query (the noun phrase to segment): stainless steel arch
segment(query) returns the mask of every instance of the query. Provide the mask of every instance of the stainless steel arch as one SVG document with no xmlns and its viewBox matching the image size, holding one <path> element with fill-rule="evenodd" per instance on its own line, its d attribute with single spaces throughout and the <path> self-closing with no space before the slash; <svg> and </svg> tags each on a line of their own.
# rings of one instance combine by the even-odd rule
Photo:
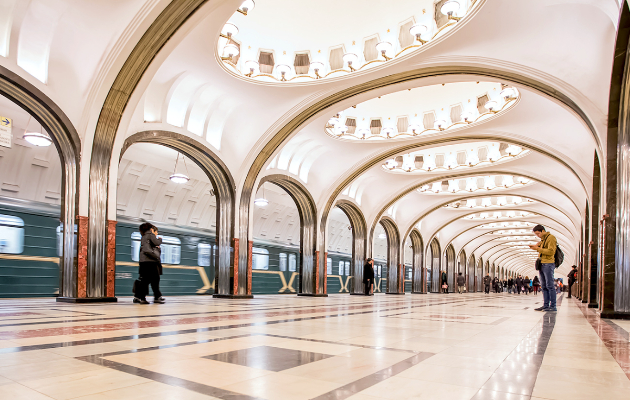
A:
<svg viewBox="0 0 630 400">
<path fill-rule="evenodd" d="M 420 233 L 417 229 L 413 229 L 409 235 L 412 247 L 412 254 L 413 252 L 412 263 L 413 267 L 412 272 L 412 293 L 426 293 L 426 274 L 424 262 L 424 244 Z"/>
<path fill-rule="evenodd" d="M 62 254 L 60 262 L 60 276 L 58 301 L 72 300 L 78 297 L 85 297 L 85 281 L 79 282 L 78 268 L 85 272 L 84 258 L 79 266 L 79 260 L 74 258 L 75 241 L 74 237 L 75 233 L 74 225 L 78 222 L 79 172 L 81 149 L 81 142 L 76 130 L 67 116 L 51 99 L 27 81 L 4 67 L 0 67 L 0 93 L 35 118 L 49 134 L 59 154 L 62 174 L 61 205 L 61 211 L 60 220 L 63 224 L 63 237 Z"/>
<path fill-rule="evenodd" d="M 346 200 L 340 200 L 334 205 L 342 210 L 349 220 L 351 225 L 353 238 L 352 243 L 352 268 L 351 275 L 354 280 L 351 287 L 351 294 L 363 294 L 363 266 L 366 260 L 367 242 L 367 224 L 363 214 L 357 205 L 350 201 Z"/>
<path fill-rule="evenodd" d="M 301 260 L 299 272 L 300 276 L 299 283 L 298 295 L 307 296 L 327 296 L 323 292 L 323 285 L 320 284 L 321 280 L 318 267 L 319 254 L 316 250 L 317 224 L 317 211 L 315 203 L 310 193 L 302 183 L 295 179 L 286 175 L 275 174 L 265 176 L 260 180 L 259 187 L 266 182 L 274 184 L 282 188 L 289 194 L 296 204 L 300 218 L 300 248 Z M 239 285 L 238 289 L 240 294 L 243 288 Z"/>
<path fill-rule="evenodd" d="M 380 223 L 383 227 L 386 233 L 388 249 L 387 252 L 388 275 L 387 282 L 387 289 L 386 293 L 393 294 L 404 294 L 404 288 L 401 281 L 402 276 L 400 258 L 400 253 L 401 243 L 399 230 L 394 220 L 388 217 L 382 217 Z"/>
<path fill-rule="evenodd" d="M 233 178 L 227 167 L 220 158 L 204 145 L 189 137 L 175 132 L 153 130 L 136 133 L 126 139 L 121 150 L 120 159 L 129 147 L 137 143 L 151 143 L 168 147 L 184 154 L 202 169 L 212 184 L 217 198 L 216 217 L 216 238 L 218 249 L 217 261 L 215 265 L 215 297 L 229 296 L 235 293 L 230 285 L 231 266 L 231 256 L 234 234 L 235 194 L 235 186 Z M 236 279 L 241 272 L 238 265 L 233 274 Z"/>
</svg>

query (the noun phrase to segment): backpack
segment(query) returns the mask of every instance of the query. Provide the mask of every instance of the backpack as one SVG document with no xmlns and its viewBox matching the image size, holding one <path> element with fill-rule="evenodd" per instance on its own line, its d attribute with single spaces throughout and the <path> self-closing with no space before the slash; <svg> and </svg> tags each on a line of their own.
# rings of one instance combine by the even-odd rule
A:
<svg viewBox="0 0 630 400">
<path fill-rule="evenodd" d="M 560 248 L 558 244 L 554 255 L 555 267 L 556 268 L 557 268 L 563 263 L 564 259 L 564 254 L 562 250 Z"/>
</svg>

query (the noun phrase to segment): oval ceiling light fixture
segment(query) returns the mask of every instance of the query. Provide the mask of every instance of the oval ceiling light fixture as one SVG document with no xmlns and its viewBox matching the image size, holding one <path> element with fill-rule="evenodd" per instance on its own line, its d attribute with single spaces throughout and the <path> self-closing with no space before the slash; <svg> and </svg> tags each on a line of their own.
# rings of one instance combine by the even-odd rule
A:
<svg viewBox="0 0 630 400">
<path fill-rule="evenodd" d="M 234 57 L 238 55 L 240 51 L 238 47 L 234 44 L 230 43 L 231 44 L 227 44 L 224 48 L 223 53 L 228 55 L 222 57 L 222 60 L 232 62 Z"/>
<path fill-rule="evenodd" d="M 386 239 L 387 237 L 385 233 L 380 233 L 378 236 L 379 239 Z"/>
<path fill-rule="evenodd" d="M 353 53 L 345 53 L 342 58 L 343 61 L 353 73 L 356 69 L 353 67 L 353 63 L 355 66 L 357 62 L 359 58 L 358 58 L 357 54 Z"/>
<path fill-rule="evenodd" d="M 435 147 L 425 150 L 420 150 L 401 155 L 404 157 L 408 154 L 423 161 L 422 166 L 416 168 L 413 164 L 411 169 L 399 167 L 391 168 L 383 162 L 383 168 L 394 173 L 407 172 L 412 172 L 417 174 L 436 171 L 450 171 L 460 169 L 486 166 L 493 164 L 512 161 L 517 157 L 526 156 L 530 150 L 516 149 L 509 149 L 513 152 L 513 156 L 506 151 L 510 148 L 505 144 L 494 142 L 476 142 L 472 148 L 470 143 L 454 144 L 449 144 Z M 381 131 L 381 139 L 385 139 L 394 134 L 394 128 L 383 128 Z M 514 185 L 512 176 L 503 180 L 503 185 L 507 187 Z M 329 121 L 326 128 L 336 135 L 340 135 Z M 439 157 L 442 161 L 439 166 L 436 164 Z M 504 147 L 508 147 L 505 151 L 500 149 Z M 483 157 L 483 161 L 479 160 Z"/>
<path fill-rule="evenodd" d="M 250 72 L 245 73 L 245 76 L 251 77 L 255 74 L 259 73 L 260 69 L 259 63 L 257 61 L 253 60 L 249 60 L 244 63 L 245 69 Z"/>
<path fill-rule="evenodd" d="M 289 65 L 283 64 L 281 64 L 276 66 L 276 71 L 278 71 L 280 73 L 281 77 L 281 81 L 285 81 L 287 80 L 286 78 L 287 74 L 291 71 L 291 67 Z"/>
<path fill-rule="evenodd" d="M 442 181 L 437 181 L 423 186 L 416 191 L 429 194 L 440 193 L 451 194 L 456 193 L 467 192 L 469 193 L 479 191 L 497 191 L 506 190 L 510 186 L 504 186 L 503 182 L 512 176 L 508 175 L 490 175 L 488 176 L 475 176 L 464 178 L 453 179 L 451 184 L 449 180 L 449 190 L 444 192 L 441 189 Z M 508 202 L 504 196 L 503 198 L 495 204 L 489 203 L 482 204 L 482 206 L 486 206 L 501 207 L 503 202 Z M 528 182 L 519 185 L 525 185 L 533 183 L 533 181 L 527 181 Z M 439 186 L 440 190 L 438 191 L 434 190 Z M 516 195 L 512 199 L 519 199 Z M 453 191 L 451 191 L 457 187 L 457 191 Z M 433 189 L 428 190 L 429 186 Z"/>
<path fill-rule="evenodd" d="M 242 2 L 228 23 L 219 34 L 217 49 L 226 70 L 240 76 L 265 82 L 299 83 L 348 76 L 356 71 L 369 69 L 395 59 L 402 58 L 422 49 L 424 44 L 453 33 L 461 19 L 470 17 L 483 6 L 481 1 L 449 1 L 440 6 L 436 10 L 422 17 L 423 21 L 408 28 L 397 27 L 395 31 L 380 18 L 378 9 L 373 9 L 374 16 L 367 15 L 367 19 L 381 20 L 382 24 L 363 24 L 364 18 L 355 18 L 355 23 L 340 16 L 347 14 L 343 7 L 337 7 L 335 14 L 327 24 L 322 24 L 314 29 L 307 28 L 297 19 L 278 24 L 269 24 L 269 16 L 286 15 L 286 9 L 281 1 L 264 2 L 257 6 L 266 8 L 260 13 L 252 13 L 257 4 L 251 0 L 247 0 Z M 273 71 L 280 65 L 292 63 L 295 56 L 301 56 L 300 67 L 306 67 L 313 61 L 310 55 L 318 54 L 318 61 L 324 64 L 318 70 L 302 68 L 296 68 L 295 74 L 283 80 L 281 76 L 268 73 L 258 74 L 250 74 L 243 66 L 243 62 L 249 59 L 256 59 L 262 52 L 273 55 L 269 58 L 268 70 Z M 364 58 L 365 48 L 356 43 L 354 34 L 349 36 L 348 32 L 354 32 L 362 37 L 380 37 L 388 39 L 377 44 L 378 59 Z M 400 21 L 414 19 L 427 11 L 421 2 L 411 2 L 412 8 L 398 7 L 393 18 Z M 238 34 L 244 60 L 233 61 L 222 53 L 224 45 L 235 42 L 231 39 Z M 352 49 L 358 56 L 345 67 L 341 68 L 338 63 L 339 49 Z M 303 1 L 303 10 L 296 10 L 306 15 L 312 12 L 312 7 Z M 342 24 L 346 29 L 336 32 L 329 27 Z M 414 39 L 408 41 L 399 38 L 411 34 Z M 440 11 L 449 18 L 444 24 L 444 18 Z M 286 36 L 294 39 L 287 43 Z M 238 22 L 237 29 L 232 21 Z M 238 19 L 250 15 L 247 19 Z"/>
<path fill-rule="evenodd" d="M 319 61 L 314 61 L 310 63 L 310 68 L 313 72 L 316 77 L 316 79 L 321 79 L 322 77 L 319 73 L 319 72 L 324 70 L 324 63 L 323 63 Z"/>
<path fill-rule="evenodd" d="M 441 134 L 468 128 L 500 116 L 515 106 L 520 100 L 520 93 L 514 89 L 518 97 L 505 99 L 498 94 L 505 85 L 495 82 L 455 82 L 448 84 L 446 88 L 440 84 L 413 88 L 413 90 L 403 90 L 370 99 L 337 112 L 344 119 L 354 120 L 357 128 L 372 128 L 371 123 L 376 120 L 381 121 L 393 129 L 388 137 L 375 134 L 368 138 L 373 141 L 383 140 L 410 139 L 420 135 Z M 346 53 L 343 57 L 343 64 L 339 61 L 339 67 L 354 69 L 358 55 L 354 53 Z M 336 138 L 351 140 L 361 139 L 352 132 Z M 509 154 L 515 156 L 520 154 L 519 146 L 512 145 Z M 508 156 L 503 149 L 511 144 L 505 144 L 501 150 L 501 156 Z M 336 136 L 333 132 L 324 128 L 326 133 L 332 136 Z M 488 107 L 476 105 L 480 101 Z M 489 100 L 478 100 L 481 98 Z"/>
<path fill-rule="evenodd" d="M 176 161 L 173 173 L 169 178 L 171 181 L 177 184 L 183 184 L 189 182 L 190 179 L 188 175 L 187 167 L 185 163 L 185 159 L 182 155 L 183 162 L 186 170 L 186 174 L 180 173 L 177 172 L 177 168 L 180 154 L 178 151 Z"/>
<path fill-rule="evenodd" d="M 22 138 L 29 143 L 35 146 L 42 147 L 49 147 L 52 143 L 52 139 L 48 135 L 43 133 L 42 127 L 40 124 L 40 132 L 28 131 L 28 127 L 32 118 L 30 114 Z"/>
</svg>

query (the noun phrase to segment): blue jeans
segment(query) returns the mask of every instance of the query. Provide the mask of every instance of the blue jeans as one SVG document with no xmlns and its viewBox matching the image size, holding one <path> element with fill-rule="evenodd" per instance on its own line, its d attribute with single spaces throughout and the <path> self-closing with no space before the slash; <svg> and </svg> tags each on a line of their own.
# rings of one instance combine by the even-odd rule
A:
<svg viewBox="0 0 630 400">
<path fill-rule="evenodd" d="M 555 263 L 543 263 L 539 272 L 539 275 L 541 283 L 541 288 L 543 295 L 543 301 L 544 299 L 543 307 L 556 309 L 556 291 L 554 285 L 554 281 Z"/>
</svg>

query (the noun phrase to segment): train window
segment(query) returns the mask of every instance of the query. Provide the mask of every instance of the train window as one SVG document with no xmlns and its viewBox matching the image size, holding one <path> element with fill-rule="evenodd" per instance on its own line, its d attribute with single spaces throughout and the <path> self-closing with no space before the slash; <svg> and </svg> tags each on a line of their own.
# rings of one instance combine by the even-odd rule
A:
<svg viewBox="0 0 630 400">
<path fill-rule="evenodd" d="M 339 275 L 344 275 L 344 263 L 343 261 L 339 261 L 338 267 L 339 273 Z"/>
<path fill-rule="evenodd" d="M 23 252 L 24 242 L 24 223 L 21 218 L 13 216 L 0 214 L 0 253 L 9 254 L 19 254 Z"/>
<path fill-rule="evenodd" d="M 413 270 L 409 269 L 408 274 L 408 279 L 410 279 L 411 281 L 412 277 L 412 271 Z"/>
<path fill-rule="evenodd" d="M 211 264 L 212 248 L 213 246 L 207 243 L 198 243 L 197 247 L 198 255 L 198 266 L 205 267 L 209 267 Z"/>
<path fill-rule="evenodd" d="M 175 237 L 158 235 L 163 241 L 160 247 L 161 251 L 161 262 L 164 264 L 180 264 L 181 260 L 181 240 Z M 138 232 L 133 232 L 131 236 L 131 255 L 132 261 L 139 262 L 139 257 L 141 241 L 141 234 Z"/>
<path fill-rule="evenodd" d="M 381 265 L 378 265 L 378 271 L 377 276 L 380 277 L 381 277 Z"/>
<path fill-rule="evenodd" d="M 59 257 L 62 257 L 63 253 L 63 223 L 62 223 L 56 228 L 57 246 L 57 253 Z M 75 223 L 74 228 L 74 246 L 73 244 L 74 250 L 74 257 L 78 256 L 77 255 L 77 226 Z"/>
<path fill-rule="evenodd" d="M 269 250 L 262 248 L 255 248 L 254 246 L 252 254 L 252 269 L 261 270 L 269 270 Z"/>
<path fill-rule="evenodd" d="M 288 257 L 286 253 L 280 253 L 279 256 L 279 270 L 282 271 L 287 271 L 287 269 Z"/>
<path fill-rule="evenodd" d="M 350 262 L 345 261 L 347 262 L 343 263 L 345 264 L 345 273 L 348 277 L 349 276 L 351 275 L 350 270 Z"/>
<path fill-rule="evenodd" d="M 289 254 L 289 271 L 296 272 L 297 270 L 297 258 L 295 254 Z"/>
<path fill-rule="evenodd" d="M 327 275 L 331 275 L 333 274 L 332 269 L 332 260 L 331 258 L 327 258 Z"/>
</svg>

